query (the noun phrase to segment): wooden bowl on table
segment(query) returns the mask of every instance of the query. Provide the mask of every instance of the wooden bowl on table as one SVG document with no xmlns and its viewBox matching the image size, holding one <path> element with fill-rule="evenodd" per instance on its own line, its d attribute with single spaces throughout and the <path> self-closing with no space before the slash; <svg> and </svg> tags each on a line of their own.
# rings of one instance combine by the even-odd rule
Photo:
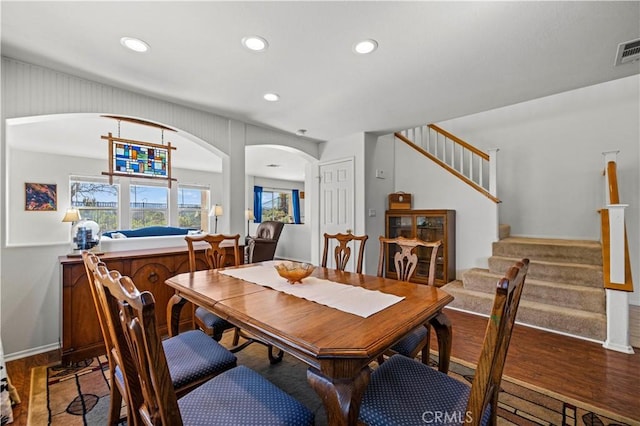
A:
<svg viewBox="0 0 640 426">
<path fill-rule="evenodd" d="M 286 261 L 287 262 L 282 262 L 274 266 L 280 276 L 286 279 L 290 284 L 301 283 L 303 279 L 309 276 L 315 270 L 315 266 L 309 263 L 300 262 Z"/>
</svg>

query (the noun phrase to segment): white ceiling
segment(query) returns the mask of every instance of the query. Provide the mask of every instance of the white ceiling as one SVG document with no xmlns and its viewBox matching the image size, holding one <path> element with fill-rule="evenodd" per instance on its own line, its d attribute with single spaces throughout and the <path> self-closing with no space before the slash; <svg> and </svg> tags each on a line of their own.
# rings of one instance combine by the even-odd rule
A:
<svg viewBox="0 0 640 426">
<path fill-rule="evenodd" d="M 639 62 L 613 67 L 617 44 L 640 37 L 640 2 L 603 1 L 523 2 L 372 2 L 350 1 L 322 2 L 216 2 L 212 1 L 66 2 L 1 1 L 1 47 L 3 55 L 251 123 L 293 133 L 299 129 L 308 129 L 307 137 L 322 141 L 359 132 L 388 132 L 427 123 L 441 121 L 640 73 Z M 152 46 L 150 52 L 138 55 L 121 47 L 119 39 L 124 36 L 140 37 Z M 242 37 L 256 34 L 268 39 L 269 49 L 261 54 L 245 50 L 240 43 Z M 354 55 L 351 45 L 364 38 L 377 39 L 380 48 L 371 55 Z M 280 93 L 281 101 L 272 104 L 261 99 L 265 92 Z"/>
</svg>

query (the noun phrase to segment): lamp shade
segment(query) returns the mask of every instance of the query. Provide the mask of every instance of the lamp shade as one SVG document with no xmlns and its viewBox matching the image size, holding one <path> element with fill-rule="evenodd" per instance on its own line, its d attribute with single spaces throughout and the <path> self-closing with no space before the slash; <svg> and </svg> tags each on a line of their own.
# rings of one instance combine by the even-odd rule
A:
<svg viewBox="0 0 640 426">
<path fill-rule="evenodd" d="M 213 216 L 218 217 L 223 215 L 223 209 L 221 205 L 217 205 L 217 203 L 214 207 L 213 211 L 212 209 Z"/>
<path fill-rule="evenodd" d="M 64 218 L 63 216 L 62 222 L 76 222 L 80 220 L 81 218 L 79 210 L 75 208 L 68 208 L 66 212 Z"/>
<path fill-rule="evenodd" d="M 251 209 L 247 209 L 245 213 L 246 214 L 246 218 L 248 221 L 251 220 L 255 220 L 255 217 L 253 211 Z"/>
</svg>

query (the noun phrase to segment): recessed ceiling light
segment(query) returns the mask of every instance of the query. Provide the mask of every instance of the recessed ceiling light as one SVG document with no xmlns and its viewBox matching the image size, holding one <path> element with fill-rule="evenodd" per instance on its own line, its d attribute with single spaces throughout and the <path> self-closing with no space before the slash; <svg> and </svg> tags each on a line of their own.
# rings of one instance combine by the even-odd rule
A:
<svg viewBox="0 0 640 426">
<path fill-rule="evenodd" d="M 280 98 L 280 96 L 278 94 L 274 93 L 267 93 L 262 97 L 266 100 L 270 102 L 275 102 L 279 100 Z"/>
<path fill-rule="evenodd" d="M 268 42 L 263 38 L 259 36 L 247 36 L 242 39 L 242 44 L 248 49 L 254 51 L 258 51 L 258 52 L 266 50 L 268 46 Z"/>
<path fill-rule="evenodd" d="M 378 46 L 378 42 L 372 39 L 367 39 L 369 40 L 364 40 L 359 42 L 355 44 L 353 48 L 356 53 L 361 54 L 368 54 L 376 50 Z"/>
<path fill-rule="evenodd" d="M 125 47 L 136 52 L 143 53 L 149 51 L 150 47 L 147 43 L 139 39 L 130 37 L 122 37 L 119 42 Z"/>
</svg>

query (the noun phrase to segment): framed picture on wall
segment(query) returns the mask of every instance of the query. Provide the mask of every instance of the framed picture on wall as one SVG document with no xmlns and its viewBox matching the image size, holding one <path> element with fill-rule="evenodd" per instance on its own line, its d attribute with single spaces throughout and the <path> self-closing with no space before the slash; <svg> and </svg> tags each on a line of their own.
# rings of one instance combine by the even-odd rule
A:
<svg viewBox="0 0 640 426">
<path fill-rule="evenodd" d="M 57 184 L 29 183 L 28 181 L 25 185 L 25 211 L 57 211 Z"/>
</svg>

